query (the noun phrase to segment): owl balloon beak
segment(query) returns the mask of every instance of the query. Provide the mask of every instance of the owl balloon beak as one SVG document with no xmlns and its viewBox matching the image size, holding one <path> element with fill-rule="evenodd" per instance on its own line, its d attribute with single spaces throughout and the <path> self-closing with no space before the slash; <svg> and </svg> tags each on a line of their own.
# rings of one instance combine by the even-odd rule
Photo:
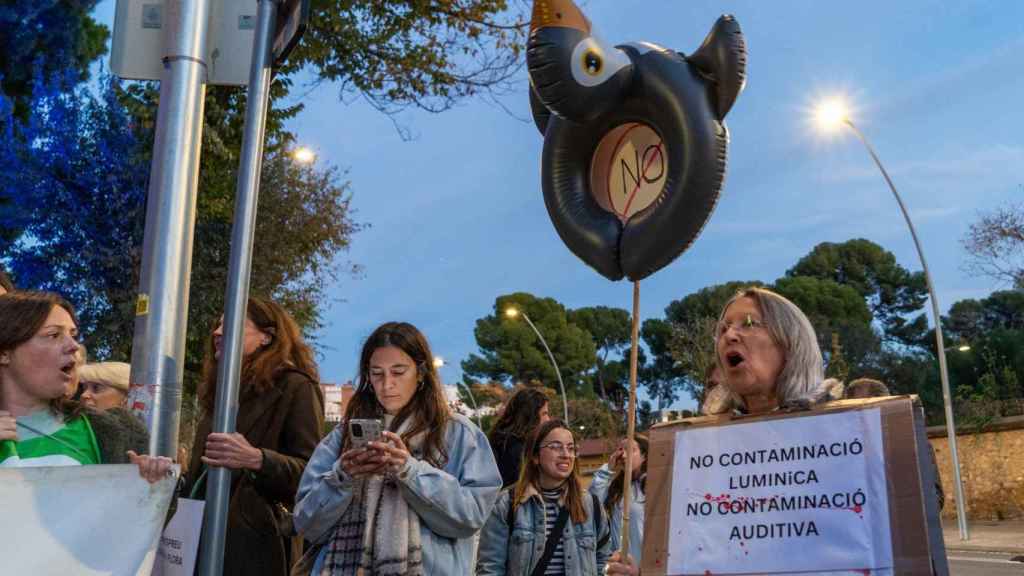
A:
<svg viewBox="0 0 1024 576">
<path fill-rule="evenodd" d="M 558 27 L 575 29 L 586 35 L 590 35 L 591 27 L 590 22 L 572 0 L 535 0 L 530 25 L 531 34 L 540 29 L 550 27 Z"/>
</svg>

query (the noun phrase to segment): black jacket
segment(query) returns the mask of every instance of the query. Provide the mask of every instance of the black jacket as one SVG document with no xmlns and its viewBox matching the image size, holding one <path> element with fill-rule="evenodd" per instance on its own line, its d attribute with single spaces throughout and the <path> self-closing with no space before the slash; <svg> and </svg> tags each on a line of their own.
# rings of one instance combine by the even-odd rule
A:
<svg viewBox="0 0 1024 576">
<path fill-rule="evenodd" d="M 490 444 L 496 460 L 503 482 L 503 488 L 513 485 L 518 480 L 524 447 L 524 441 L 518 437 L 500 432 L 495 432 L 489 438 Z"/>
</svg>

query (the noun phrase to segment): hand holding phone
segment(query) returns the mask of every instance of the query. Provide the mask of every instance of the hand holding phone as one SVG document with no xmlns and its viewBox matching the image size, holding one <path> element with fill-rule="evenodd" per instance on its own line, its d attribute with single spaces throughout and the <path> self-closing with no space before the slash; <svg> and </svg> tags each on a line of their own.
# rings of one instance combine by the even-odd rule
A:
<svg viewBox="0 0 1024 576">
<path fill-rule="evenodd" d="M 354 448 L 363 448 L 370 442 L 375 442 L 380 441 L 383 426 L 381 420 L 371 419 L 352 419 L 348 423 L 350 437 L 351 441 L 350 445 Z"/>
<path fill-rule="evenodd" d="M 384 455 L 380 451 L 369 448 L 369 443 L 379 441 L 381 437 L 382 427 L 381 421 L 372 419 L 353 419 L 348 422 L 348 429 L 350 449 L 341 455 L 341 467 L 348 475 L 357 478 L 369 475 L 381 473 L 386 463 Z"/>
</svg>

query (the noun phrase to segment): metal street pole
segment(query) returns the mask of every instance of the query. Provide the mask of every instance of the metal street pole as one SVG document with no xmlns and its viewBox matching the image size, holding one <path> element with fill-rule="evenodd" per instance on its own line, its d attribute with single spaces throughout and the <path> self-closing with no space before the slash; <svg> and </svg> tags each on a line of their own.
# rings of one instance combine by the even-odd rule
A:
<svg viewBox="0 0 1024 576">
<path fill-rule="evenodd" d="M 482 425 L 482 421 L 479 413 L 479 409 L 474 396 L 470 387 L 470 386 L 461 381 L 457 384 L 463 387 L 466 391 L 472 403 L 478 426 L 483 431 Z"/>
<path fill-rule="evenodd" d="M 165 31 L 159 105 L 148 192 L 144 239 L 132 350 L 132 410 L 143 416 L 150 432 L 149 454 L 175 457 L 179 427 L 192 249 L 207 66 L 205 60 L 210 0 L 171 0 L 165 7 Z"/>
<path fill-rule="evenodd" d="M 961 477 L 947 368 L 944 342 L 942 333 L 939 306 L 932 280 L 918 236 L 903 202 L 897 190 L 875 151 L 865 136 L 847 117 L 842 121 L 855 133 L 865 146 L 878 167 L 891 190 L 907 223 L 920 259 L 929 292 L 935 326 L 935 336 L 937 348 L 949 446 L 953 470 L 959 532 L 961 540 L 969 540 L 969 535 L 966 517 L 963 487 Z"/>
<path fill-rule="evenodd" d="M 256 219 L 266 117 L 271 79 L 271 48 L 279 0 L 259 0 L 256 31 L 249 77 L 246 114 L 238 175 L 224 318 L 224 348 L 218 368 L 218 382 L 212 432 L 230 433 L 235 431 L 245 323 L 247 312 L 253 241 Z M 232 470 L 221 467 L 211 467 L 208 474 L 206 494 L 206 513 L 204 521 L 199 573 L 203 576 L 220 576 L 223 571 L 223 558 L 232 475 Z"/>
<path fill-rule="evenodd" d="M 542 335 L 529 318 L 525 311 L 519 311 L 540 340 L 545 349 L 554 368 L 558 379 L 563 402 L 564 420 L 567 426 L 570 424 L 567 407 L 567 398 L 561 373 L 556 361 L 548 345 Z"/>
</svg>

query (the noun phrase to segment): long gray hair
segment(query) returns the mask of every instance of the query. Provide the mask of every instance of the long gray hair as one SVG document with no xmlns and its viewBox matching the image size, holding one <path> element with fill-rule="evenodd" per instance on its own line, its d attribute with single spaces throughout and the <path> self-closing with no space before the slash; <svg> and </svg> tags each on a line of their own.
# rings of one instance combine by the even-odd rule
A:
<svg viewBox="0 0 1024 576">
<path fill-rule="evenodd" d="M 776 383 L 776 395 L 780 405 L 802 400 L 815 401 L 819 397 L 824 378 L 823 358 L 817 340 L 815 330 L 806 316 L 794 303 L 779 294 L 760 287 L 750 287 L 738 291 L 724 306 L 718 321 L 723 321 L 727 309 L 738 299 L 748 297 L 757 302 L 762 314 L 762 320 L 775 342 L 783 348 L 785 363 Z M 721 362 L 716 351 L 716 362 Z"/>
</svg>

